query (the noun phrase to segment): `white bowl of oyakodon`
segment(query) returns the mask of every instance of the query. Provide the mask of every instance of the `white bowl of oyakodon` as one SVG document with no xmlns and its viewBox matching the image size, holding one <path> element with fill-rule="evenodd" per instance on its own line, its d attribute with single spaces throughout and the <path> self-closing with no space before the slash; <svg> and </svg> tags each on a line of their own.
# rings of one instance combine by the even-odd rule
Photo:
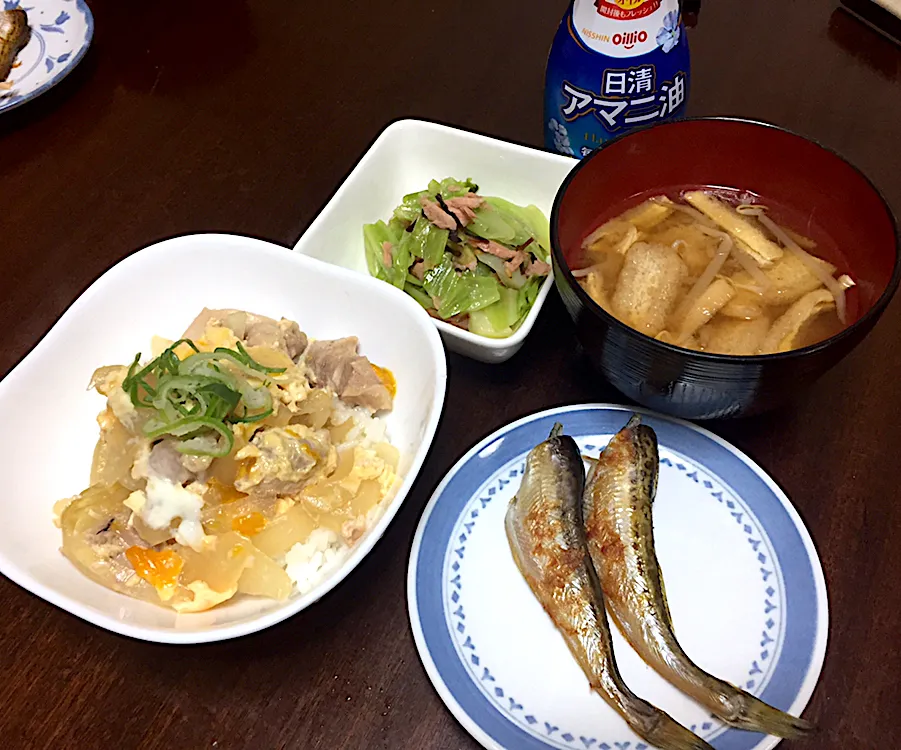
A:
<svg viewBox="0 0 901 750">
<path fill-rule="evenodd" d="M 159 642 L 192 643 L 230 638 L 259 630 L 300 611 L 338 584 L 369 552 L 403 502 L 433 439 L 445 395 L 445 361 L 439 335 L 415 302 L 359 276 L 259 240 L 230 235 L 200 234 L 167 240 L 137 252 L 109 270 L 77 300 L 33 351 L 0 384 L 0 404 L 16 430 L 7 430 L 0 440 L 10 482 L 0 504 L 0 571 L 19 585 L 81 618 L 118 633 Z"/>
<path fill-rule="evenodd" d="M 585 455 L 596 457 L 635 410 L 657 432 L 661 471 L 654 508 L 654 538 L 676 634 L 684 650 L 702 668 L 781 709 L 798 716 L 811 697 L 824 661 L 828 624 L 828 607 L 823 573 L 814 545 L 798 514 L 773 480 L 745 455 L 711 433 L 685 422 L 618 405 L 579 405 L 545 411 L 510 424 L 481 441 L 454 466 L 436 490 L 420 521 L 411 552 L 408 581 L 408 603 L 414 636 L 423 664 L 439 695 L 462 725 L 486 748 L 596 750 L 651 748 L 592 690 L 562 638 L 515 565 L 503 524 L 509 502 L 519 489 L 527 455 L 559 422 Z M 633 691 L 720 750 L 761 750 L 775 746 L 780 739 L 727 727 L 648 667 L 611 624 L 614 654 L 625 683 Z"/>
</svg>

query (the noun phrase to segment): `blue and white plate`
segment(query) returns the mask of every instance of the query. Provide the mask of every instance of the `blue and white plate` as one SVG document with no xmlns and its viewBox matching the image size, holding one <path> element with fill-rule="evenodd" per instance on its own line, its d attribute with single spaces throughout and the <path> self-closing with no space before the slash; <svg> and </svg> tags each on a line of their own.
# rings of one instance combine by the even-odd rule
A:
<svg viewBox="0 0 901 750">
<path fill-rule="evenodd" d="M 513 422 L 479 443 L 456 464 L 436 490 L 422 518 L 413 543 L 408 575 L 408 600 L 413 633 L 423 663 L 439 694 L 458 720 L 487 749 L 646 750 L 646 746 L 593 691 L 560 636 L 516 568 L 506 540 L 503 521 L 508 502 L 517 491 L 528 452 L 546 438 L 557 420 L 587 455 L 597 455 L 634 410 L 611 405 L 581 405 L 554 409 Z M 646 422 L 658 432 L 661 462 L 654 514 L 655 539 L 677 634 L 685 650 L 703 668 L 796 715 L 804 709 L 818 680 L 826 651 L 828 610 L 824 576 L 812 540 L 791 503 L 770 477 L 745 455 L 711 433 L 688 423 L 647 413 Z M 623 678 L 636 693 L 666 711 L 721 750 L 763 750 L 776 746 L 778 739 L 728 728 L 663 680 L 614 631 L 614 647 Z"/>
<path fill-rule="evenodd" d="M 28 14 L 31 36 L 29 43 L 18 53 L 17 66 L 11 72 L 6 82 L 0 84 L 0 112 L 14 108 L 39 95 L 59 82 L 80 62 L 90 44 L 93 33 L 93 17 L 84 0 L 0 0 L 0 9 L 9 10 L 20 7 Z"/>
</svg>

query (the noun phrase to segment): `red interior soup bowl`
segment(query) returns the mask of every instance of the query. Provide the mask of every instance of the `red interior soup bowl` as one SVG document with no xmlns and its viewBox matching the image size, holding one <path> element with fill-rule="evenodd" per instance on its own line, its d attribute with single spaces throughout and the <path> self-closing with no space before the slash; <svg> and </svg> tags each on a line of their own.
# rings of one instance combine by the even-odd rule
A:
<svg viewBox="0 0 901 750">
<path fill-rule="evenodd" d="M 898 287 L 901 272 L 897 228 L 892 212 L 879 192 L 861 172 L 835 153 L 798 135 L 764 123 L 734 119 L 706 118 L 671 122 L 630 133 L 604 145 L 581 162 L 566 179 L 556 197 L 551 219 L 555 281 L 586 353 L 607 379 L 630 399 L 653 409 L 691 420 L 745 415 L 773 408 L 800 392 L 852 350 L 873 327 Z M 716 194 L 749 196 L 740 202 L 759 202 L 769 207 L 768 217 L 816 241 L 815 252 L 857 283 L 846 294 L 847 311 L 844 325 L 826 339 L 784 352 L 741 356 L 675 346 L 626 325 L 596 303 L 572 274 L 590 263 L 582 241 L 599 226 L 654 195 L 680 196 L 687 189 L 713 190 Z"/>
</svg>

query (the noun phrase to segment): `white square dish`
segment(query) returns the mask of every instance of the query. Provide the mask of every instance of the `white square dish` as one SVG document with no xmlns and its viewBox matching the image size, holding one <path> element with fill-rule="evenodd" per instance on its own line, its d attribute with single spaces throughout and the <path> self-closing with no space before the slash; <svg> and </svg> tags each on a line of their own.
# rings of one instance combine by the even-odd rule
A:
<svg viewBox="0 0 901 750">
<path fill-rule="evenodd" d="M 362 232 L 363 225 L 380 219 L 387 220 L 404 195 L 424 188 L 430 180 L 453 176 L 474 179 L 484 195 L 495 195 L 521 205 L 535 204 L 549 218 L 556 193 L 566 176 L 577 163 L 576 159 L 421 120 L 403 119 L 388 125 L 370 147 L 294 247 L 295 251 L 368 276 Z M 447 347 L 453 351 L 481 361 L 495 363 L 506 361 L 518 351 L 531 330 L 554 281 L 549 275 L 524 323 L 509 338 L 493 339 L 477 335 L 440 320 L 434 321 Z"/>
<path fill-rule="evenodd" d="M 220 234 L 197 234 L 167 240 L 133 254 L 106 272 L 76 301 L 32 351 L 0 383 L 0 405 L 7 425 L 0 438 L 8 484 L 0 499 L 0 571 L 22 587 L 81 618 L 112 631 L 141 639 L 171 643 L 194 643 L 226 639 L 257 631 L 299 612 L 337 585 L 373 547 L 403 502 L 429 450 L 443 406 L 446 384 L 445 355 L 435 328 L 414 300 L 379 282 L 256 239 Z M 78 494 L 88 485 L 93 450 L 98 436 L 97 417 L 106 400 L 86 387 L 96 366 L 130 362 L 138 351 L 148 352 L 153 334 L 176 339 L 203 307 L 236 308 L 296 321 L 312 338 L 327 339 L 357 335 L 362 353 L 394 373 L 398 388 L 393 410 L 386 417 L 389 438 L 400 451 L 402 484 L 382 515 L 355 546 L 341 566 L 306 595 L 295 594 L 284 602 L 254 597 L 237 598 L 207 612 L 182 614 L 111 591 L 87 578 L 60 553 L 61 531 L 54 526 L 53 507 L 56 500 Z"/>
</svg>

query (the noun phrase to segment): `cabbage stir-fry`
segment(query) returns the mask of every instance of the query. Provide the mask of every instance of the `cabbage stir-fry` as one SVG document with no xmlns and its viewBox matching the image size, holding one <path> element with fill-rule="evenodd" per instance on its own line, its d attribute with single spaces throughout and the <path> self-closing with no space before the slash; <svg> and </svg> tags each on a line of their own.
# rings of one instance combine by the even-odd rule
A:
<svg viewBox="0 0 901 750">
<path fill-rule="evenodd" d="M 477 334 L 495 338 L 508 337 L 520 326 L 536 299 L 542 282 L 549 273 L 549 224 L 543 213 L 535 206 L 520 207 L 500 198 L 479 195 L 477 186 L 469 180 L 447 178 L 440 182 L 433 180 L 426 190 L 406 195 L 388 222 L 380 221 L 363 227 L 368 268 L 372 275 L 405 291 L 424 307 L 430 315 Z"/>
<path fill-rule="evenodd" d="M 310 342 L 295 323 L 233 310 L 204 310 L 178 342 L 154 339 L 154 356 L 144 363 L 139 353 L 130 366 L 106 366 L 96 371 L 90 385 L 107 398 L 107 406 L 98 418 L 101 430 L 92 465 L 89 489 L 57 505 L 65 555 L 89 576 L 108 588 L 183 612 L 206 610 L 240 593 L 284 599 L 294 591 L 309 591 L 362 535 L 379 514 L 397 485 L 398 452 L 386 441 L 384 424 L 378 414 L 392 407 L 395 385 L 392 374 L 359 354 L 356 338 Z"/>
</svg>

